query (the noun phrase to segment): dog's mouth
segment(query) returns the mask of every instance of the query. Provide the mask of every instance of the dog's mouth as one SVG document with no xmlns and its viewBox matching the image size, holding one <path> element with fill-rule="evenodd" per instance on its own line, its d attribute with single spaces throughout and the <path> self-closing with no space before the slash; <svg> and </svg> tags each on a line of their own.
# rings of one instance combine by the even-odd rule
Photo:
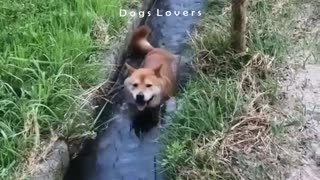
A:
<svg viewBox="0 0 320 180">
<path fill-rule="evenodd" d="M 139 111 L 140 111 L 144 110 L 149 103 L 153 100 L 154 96 L 153 96 L 148 100 L 147 101 L 141 100 L 143 101 L 139 100 L 141 101 L 136 101 L 136 104 Z"/>
</svg>

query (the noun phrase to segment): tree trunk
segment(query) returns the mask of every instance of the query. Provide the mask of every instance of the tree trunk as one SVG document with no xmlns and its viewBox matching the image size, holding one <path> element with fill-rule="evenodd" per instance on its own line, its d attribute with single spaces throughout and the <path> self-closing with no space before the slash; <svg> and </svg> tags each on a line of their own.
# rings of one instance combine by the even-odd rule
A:
<svg viewBox="0 0 320 180">
<path fill-rule="evenodd" d="M 247 10 L 248 0 L 232 0 L 232 21 L 231 40 L 231 45 L 234 50 L 238 53 L 244 53 L 246 50 L 246 36 L 245 38 L 246 32 Z"/>
</svg>

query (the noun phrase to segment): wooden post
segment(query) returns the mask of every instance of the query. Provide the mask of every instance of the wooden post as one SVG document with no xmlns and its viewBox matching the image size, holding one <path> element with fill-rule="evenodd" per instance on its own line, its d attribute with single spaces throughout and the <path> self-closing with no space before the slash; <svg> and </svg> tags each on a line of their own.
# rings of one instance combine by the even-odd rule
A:
<svg viewBox="0 0 320 180">
<path fill-rule="evenodd" d="M 247 14 L 247 10 L 248 0 L 232 0 L 232 20 L 231 39 L 231 45 L 235 52 L 240 53 L 245 53 L 246 49 L 246 28 Z"/>
</svg>

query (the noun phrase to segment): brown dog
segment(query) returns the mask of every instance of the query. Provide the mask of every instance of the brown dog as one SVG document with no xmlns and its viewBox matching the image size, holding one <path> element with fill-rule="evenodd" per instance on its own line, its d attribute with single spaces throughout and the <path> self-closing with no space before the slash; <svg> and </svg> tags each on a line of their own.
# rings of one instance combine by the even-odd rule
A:
<svg viewBox="0 0 320 180">
<path fill-rule="evenodd" d="M 146 55 L 143 64 L 140 68 L 136 69 L 131 66 L 126 64 L 129 74 L 124 83 L 125 86 L 132 96 L 139 111 L 143 111 L 145 108 L 149 107 L 153 108 L 159 106 L 169 99 L 170 97 L 175 96 L 176 88 L 176 84 L 175 65 L 175 61 L 176 57 L 171 53 L 164 49 L 159 48 L 155 48 L 149 43 L 147 39 L 151 31 L 148 26 L 141 26 L 134 32 L 129 47 L 135 51 L 139 51 Z"/>
</svg>

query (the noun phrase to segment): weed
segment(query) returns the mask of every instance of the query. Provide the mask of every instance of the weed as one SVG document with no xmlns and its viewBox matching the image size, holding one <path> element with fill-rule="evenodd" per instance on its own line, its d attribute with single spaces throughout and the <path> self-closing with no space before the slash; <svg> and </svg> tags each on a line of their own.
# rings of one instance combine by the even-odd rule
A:
<svg viewBox="0 0 320 180">
<path fill-rule="evenodd" d="M 210 166 L 210 163 L 204 162 L 212 158 L 213 153 L 211 154 L 205 150 L 202 144 L 206 144 L 213 143 L 207 138 L 211 137 L 218 141 L 212 144 L 219 143 L 219 136 L 215 138 L 215 135 L 221 134 L 227 127 L 232 118 L 232 114 L 240 114 L 243 109 L 241 107 L 245 100 L 243 96 L 239 96 L 239 91 L 237 88 L 237 82 L 231 79 L 223 79 L 209 78 L 202 74 L 197 76 L 197 80 L 190 83 L 187 87 L 185 92 L 181 98 L 181 108 L 176 114 L 173 122 L 169 127 L 163 141 L 168 145 L 165 150 L 164 154 L 166 154 L 163 165 L 166 167 L 168 175 L 173 176 L 179 172 L 186 171 L 182 174 L 189 173 L 187 169 L 200 168 L 198 169 L 205 168 L 206 164 Z M 178 145 L 180 153 L 174 153 L 177 145 Z M 175 143 L 171 143 L 174 138 Z M 212 151 L 216 150 L 214 146 Z"/>
<path fill-rule="evenodd" d="M 291 23 L 287 21 L 290 14 L 290 8 L 278 10 L 279 4 L 272 0 L 249 1 L 248 23 L 248 52 L 244 57 L 230 52 L 230 35 L 229 31 L 231 10 L 231 4 L 225 1 L 209 1 L 207 5 L 207 13 L 197 27 L 192 39 L 192 44 L 198 57 L 194 63 L 198 73 L 197 77 L 187 85 L 185 94 L 181 95 L 180 108 L 174 117 L 162 139 L 165 145 L 163 153 L 163 165 L 169 179 L 236 179 L 248 177 L 257 177 L 263 173 L 267 177 L 272 168 L 265 167 L 267 159 L 259 165 L 249 163 L 248 159 L 240 158 L 261 148 L 266 152 L 271 148 L 269 135 L 271 131 L 279 132 L 276 126 L 272 126 L 268 112 L 268 107 L 277 100 L 277 81 L 275 81 L 275 67 L 282 62 L 287 52 L 289 36 L 283 30 Z M 258 156 L 249 160 L 253 162 L 263 157 Z M 176 145 L 178 146 L 181 153 L 176 153 Z M 221 9 L 216 9 L 217 5 Z"/>
<path fill-rule="evenodd" d="M 14 171 L 19 172 L 23 165 L 22 163 L 28 155 L 29 151 L 37 151 L 41 142 L 50 138 L 51 133 L 67 136 L 76 136 L 91 130 L 93 121 L 87 111 L 83 107 L 84 99 L 80 95 L 85 92 L 86 88 L 94 86 L 101 82 L 105 74 L 104 65 L 94 55 L 97 48 L 90 35 L 95 20 L 102 17 L 108 25 L 107 33 L 111 36 L 116 35 L 126 22 L 125 18 L 118 18 L 118 11 L 123 1 L 113 0 L 106 1 L 100 0 L 73 0 L 69 1 L 61 0 L 51 0 L 47 1 L 29 0 L 24 1 L 16 0 L 5 0 L 0 2 L 0 47 L 0 179 L 11 179 Z"/>
</svg>

